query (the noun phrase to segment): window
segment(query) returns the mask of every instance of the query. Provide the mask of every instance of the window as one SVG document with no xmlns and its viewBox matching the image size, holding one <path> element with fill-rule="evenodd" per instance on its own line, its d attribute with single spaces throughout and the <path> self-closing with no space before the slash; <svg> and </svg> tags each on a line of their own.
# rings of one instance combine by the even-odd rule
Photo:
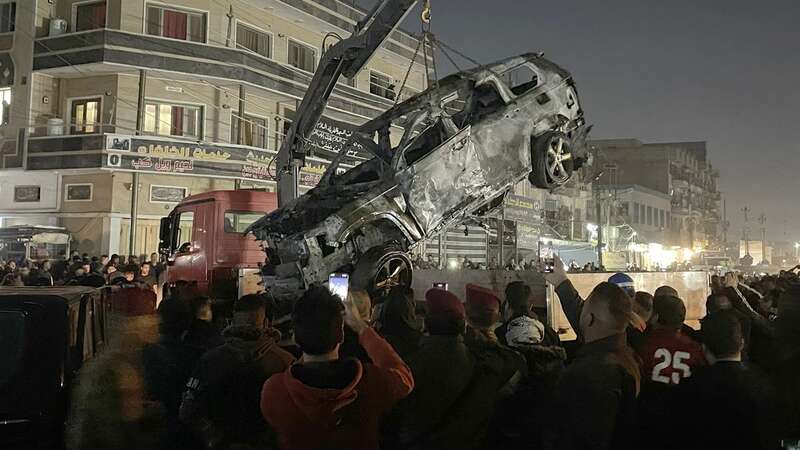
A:
<svg viewBox="0 0 800 450">
<path fill-rule="evenodd" d="M 86 184 L 67 184 L 65 187 L 65 201 L 91 201 L 92 199 L 93 184 L 88 183 Z"/>
<path fill-rule="evenodd" d="M 75 32 L 101 28 L 105 28 L 106 24 L 106 1 L 100 1 L 96 2 L 79 4 L 75 5 L 75 15 L 73 20 L 74 26 L 74 30 Z"/>
<path fill-rule="evenodd" d="M 179 213 L 176 221 L 177 225 L 173 243 L 177 245 L 177 253 L 185 253 L 189 251 L 191 247 L 193 235 L 193 224 L 194 212 L 182 212 Z"/>
<path fill-rule="evenodd" d="M 71 101 L 71 134 L 89 134 L 99 132 L 101 99 L 98 96 L 97 98 L 77 99 Z"/>
<path fill-rule="evenodd" d="M 201 137 L 202 109 L 200 106 L 178 105 L 148 101 L 145 105 L 145 111 L 144 132 L 158 135 L 169 136 L 180 136 L 198 139 Z"/>
<path fill-rule="evenodd" d="M 206 30 L 206 13 L 190 12 L 163 6 L 151 6 L 147 6 L 147 15 L 146 30 L 147 34 L 175 39 L 192 41 L 193 42 L 205 42 Z"/>
<path fill-rule="evenodd" d="M 236 38 L 236 44 L 237 48 L 243 48 L 268 58 L 271 57 L 272 42 L 271 41 L 271 35 L 260 31 L 241 23 L 237 23 Z"/>
<path fill-rule="evenodd" d="M 9 123 L 10 119 L 11 109 L 10 110 L 12 93 L 10 87 L 6 88 L 0 88 L 0 124 L 4 125 Z"/>
<path fill-rule="evenodd" d="M 14 32 L 15 30 L 16 3 L 5 3 L 0 6 L 0 33 L 7 33 Z"/>
<path fill-rule="evenodd" d="M 391 77 L 382 74 L 374 71 L 370 71 L 370 93 L 377 95 L 390 100 L 394 100 L 396 96 L 395 87 L 392 81 Z"/>
<path fill-rule="evenodd" d="M 264 216 L 264 213 L 258 212 L 246 212 L 226 211 L 224 215 L 224 231 L 230 233 L 243 233 L 250 225 Z"/>
<path fill-rule="evenodd" d="M 538 85 L 538 74 L 529 66 L 524 64 L 510 69 L 507 71 L 501 74 L 501 79 L 503 79 L 515 95 L 520 95 L 534 88 Z"/>
<path fill-rule="evenodd" d="M 647 225 L 652 226 L 653 224 L 653 209 L 651 206 L 647 206 L 646 211 L 647 221 Z"/>
<path fill-rule="evenodd" d="M 244 130 L 242 142 L 239 141 L 239 132 L 240 118 L 238 112 L 233 111 L 231 119 L 231 143 L 245 145 L 267 149 L 269 146 L 269 125 L 266 118 L 257 117 L 245 114 L 242 126 Z"/>
<path fill-rule="evenodd" d="M 316 69 L 316 51 L 310 47 L 292 40 L 289 40 L 288 45 L 288 60 L 289 64 L 297 68 L 310 72 L 314 72 Z"/>
</svg>

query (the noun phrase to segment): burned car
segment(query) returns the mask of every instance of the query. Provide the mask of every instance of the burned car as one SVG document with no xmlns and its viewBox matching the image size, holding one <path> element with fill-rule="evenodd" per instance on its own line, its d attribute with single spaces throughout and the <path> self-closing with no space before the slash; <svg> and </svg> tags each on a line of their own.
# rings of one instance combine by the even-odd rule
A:
<svg viewBox="0 0 800 450">
<path fill-rule="evenodd" d="M 506 192 L 526 178 L 538 188 L 553 189 L 564 184 L 587 158 L 583 146 L 587 129 L 571 74 L 539 54 L 526 54 L 448 76 L 429 89 L 393 107 L 380 116 L 356 128 L 352 141 L 367 149 L 375 157 L 345 171 L 340 168 L 347 152 L 340 152 L 328 168 L 318 185 L 289 205 L 263 217 L 247 230 L 263 241 L 268 256 L 263 279 L 276 298 L 289 298 L 310 284 L 327 281 L 330 272 L 350 272 L 352 286 L 371 290 L 410 284 L 412 268 L 407 252 L 415 245 L 451 227 L 480 216 L 501 203 Z"/>
</svg>

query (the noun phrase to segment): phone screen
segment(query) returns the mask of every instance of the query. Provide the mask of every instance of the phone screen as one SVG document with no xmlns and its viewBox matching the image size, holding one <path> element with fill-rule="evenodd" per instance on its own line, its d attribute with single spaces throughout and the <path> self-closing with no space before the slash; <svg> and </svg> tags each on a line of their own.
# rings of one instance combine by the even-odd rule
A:
<svg viewBox="0 0 800 450">
<path fill-rule="evenodd" d="M 339 296 L 342 301 L 344 301 L 347 299 L 349 288 L 349 275 L 342 273 L 334 273 L 329 276 L 329 289 L 332 294 Z"/>
<path fill-rule="evenodd" d="M 448 283 L 444 282 L 434 282 L 433 285 L 434 288 L 442 289 L 444 290 L 448 290 Z"/>
</svg>

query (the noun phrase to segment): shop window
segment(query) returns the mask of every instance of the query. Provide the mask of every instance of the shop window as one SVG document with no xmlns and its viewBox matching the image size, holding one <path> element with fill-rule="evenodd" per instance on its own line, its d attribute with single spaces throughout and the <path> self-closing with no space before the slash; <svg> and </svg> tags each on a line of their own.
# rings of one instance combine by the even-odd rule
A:
<svg viewBox="0 0 800 450">
<path fill-rule="evenodd" d="M 237 48 L 242 48 L 258 54 L 267 58 L 271 58 L 271 50 L 272 48 L 271 35 L 241 23 L 237 23 L 236 38 L 236 42 Z"/>
<path fill-rule="evenodd" d="M 0 33 L 9 33 L 15 31 L 16 3 L 12 2 L 0 5 Z"/>
<path fill-rule="evenodd" d="M 146 101 L 145 108 L 144 133 L 166 136 L 176 136 L 200 139 L 202 132 L 202 107 L 191 105 L 180 105 Z"/>
<path fill-rule="evenodd" d="M 99 2 L 84 3 L 75 5 L 75 11 L 73 20 L 74 28 L 76 32 L 101 28 L 105 28 L 106 24 L 106 1 L 97 1 Z"/>
<path fill-rule="evenodd" d="M 100 119 L 101 99 L 97 96 L 96 98 L 76 99 L 71 101 L 70 115 L 71 119 L 71 134 L 90 134 L 100 132 Z"/>
<path fill-rule="evenodd" d="M 186 11 L 169 7 L 162 6 L 148 5 L 147 10 L 147 17 L 146 30 L 147 34 L 175 39 L 197 42 L 205 42 L 206 32 L 206 14 L 204 13 Z"/>
<path fill-rule="evenodd" d="M 288 45 L 288 63 L 293 66 L 302 70 L 310 72 L 314 72 L 316 68 L 316 51 L 312 48 L 308 46 L 292 40 L 289 40 Z"/>
<path fill-rule="evenodd" d="M 396 96 L 395 90 L 395 86 L 392 81 L 391 77 L 371 70 L 370 75 L 370 93 L 390 100 L 394 100 Z"/>
</svg>

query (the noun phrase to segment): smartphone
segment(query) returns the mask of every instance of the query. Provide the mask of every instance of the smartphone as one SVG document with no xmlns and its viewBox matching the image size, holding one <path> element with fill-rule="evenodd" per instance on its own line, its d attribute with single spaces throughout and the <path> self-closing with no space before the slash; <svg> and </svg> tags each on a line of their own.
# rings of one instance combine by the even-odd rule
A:
<svg viewBox="0 0 800 450">
<path fill-rule="evenodd" d="M 433 284 L 433 288 L 443 289 L 444 290 L 448 290 L 448 283 L 444 282 L 434 282 Z"/>
<path fill-rule="evenodd" d="M 544 272 L 547 273 L 552 273 L 554 270 L 554 258 L 545 258 L 544 261 Z"/>
<path fill-rule="evenodd" d="M 332 294 L 339 296 L 342 301 L 344 301 L 347 299 L 349 290 L 349 274 L 341 273 L 334 273 L 329 276 L 329 289 Z"/>
</svg>

